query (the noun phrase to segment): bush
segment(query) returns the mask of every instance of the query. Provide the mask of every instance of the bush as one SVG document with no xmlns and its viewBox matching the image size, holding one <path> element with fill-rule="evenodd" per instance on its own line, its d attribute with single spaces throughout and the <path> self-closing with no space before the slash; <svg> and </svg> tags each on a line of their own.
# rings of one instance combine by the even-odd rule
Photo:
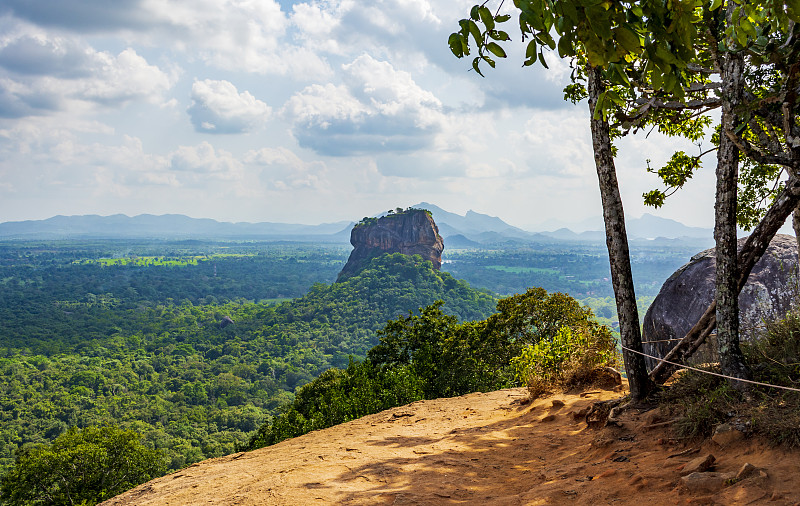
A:
<svg viewBox="0 0 800 506">
<path fill-rule="evenodd" d="M 408 367 L 400 366 L 388 369 L 377 368 L 369 361 L 358 362 L 351 359 L 347 369 L 331 368 L 312 381 L 299 389 L 292 404 L 284 408 L 284 412 L 273 419 L 271 423 L 263 425 L 248 443 L 247 449 L 251 450 L 272 444 L 316 430 L 325 428 L 423 398 L 421 382 Z"/>
<path fill-rule="evenodd" d="M 263 426 L 251 440 L 247 448 L 254 449 L 416 400 L 455 396 L 478 391 L 488 391 L 515 385 L 512 359 L 528 346 L 533 350 L 527 363 L 534 364 L 541 371 L 553 367 L 559 377 L 577 379 L 596 366 L 614 364 L 615 348 L 609 329 L 596 323 L 590 311 L 565 294 L 550 294 L 539 288 L 498 301 L 498 313 L 485 320 L 460 323 L 457 317 L 444 314 L 442 301 L 390 321 L 378 332 L 380 343 L 369 351 L 364 362 L 351 362 L 346 370 L 331 369 L 298 390 L 294 403 L 268 425 Z M 553 360 L 541 360 L 554 353 Z"/>
<path fill-rule="evenodd" d="M 79 429 L 73 427 L 49 444 L 39 444 L 19 451 L 14 466 L 2 479 L 0 490 L 3 504 L 18 505 L 94 504 L 114 496 L 148 480 L 162 475 L 166 470 L 163 453 L 142 446 L 138 433 L 113 427 L 90 427 Z"/>
<path fill-rule="evenodd" d="M 596 369 L 615 365 L 617 361 L 617 354 L 614 341 L 608 328 L 599 326 L 590 331 L 582 326 L 575 330 L 565 326 L 559 329 L 551 339 L 542 340 L 524 347 L 519 355 L 513 358 L 511 362 L 517 381 L 528 386 L 532 398 L 538 397 L 554 386 L 570 386 L 590 381 Z"/>
</svg>

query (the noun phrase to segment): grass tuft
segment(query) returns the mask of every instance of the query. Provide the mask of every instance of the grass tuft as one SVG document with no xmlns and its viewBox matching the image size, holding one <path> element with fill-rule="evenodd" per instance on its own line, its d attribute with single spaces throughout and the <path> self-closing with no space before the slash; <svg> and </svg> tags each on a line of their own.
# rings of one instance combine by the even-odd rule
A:
<svg viewBox="0 0 800 506">
<path fill-rule="evenodd" d="M 763 437 L 772 444 L 789 448 L 800 448 L 800 393 L 767 387 L 755 386 L 743 393 L 731 387 L 725 379 L 719 377 L 688 370 L 681 374 L 660 396 L 662 409 L 681 418 L 674 426 L 677 436 L 685 438 L 709 437 L 717 425 L 727 422 L 746 432 Z M 742 351 L 756 381 L 776 385 L 800 388 L 800 312 L 791 312 L 783 319 L 765 324 L 765 330 L 751 341 L 742 344 Z M 709 369 L 719 373 L 718 366 L 712 364 Z"/>
</svg>

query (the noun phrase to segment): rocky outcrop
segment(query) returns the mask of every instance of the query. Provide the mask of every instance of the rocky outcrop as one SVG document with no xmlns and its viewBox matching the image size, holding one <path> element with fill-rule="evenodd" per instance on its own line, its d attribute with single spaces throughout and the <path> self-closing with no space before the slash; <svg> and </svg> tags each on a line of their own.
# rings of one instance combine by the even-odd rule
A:
<svg viewBox="0 0 800 506">
<path fill-rule="evenodd" d="M 427 211 L 420 209 L 411 209 L 404 211 L 391 213 L 380 218 L 365 218 L 352 228 L 350 241 L 354 248 L 346 264 L 340 273 L 338 279 L 340 281 L 357 273 L 369 264 L 370 260 L 385 253 L 400 253 L 408 255 L 419 255 L 425 260 L 430 260 L 437 271 L 441 266 L 441 254 L 444 248 L 443 241 L 431 216 Z"/>
<path fill-rule="evenodd" d="M 667 279 L 643 319 L 643 345 L 645 353 L 662 357 L 690 330 L 713 300 L 715 280 L 715 248 L 699 253 Z M 782 317 L 795 302 L 798 288 L 797 268 L 798 264 L 797 243 L 794 237 L 780 234 L 773 239 L 764 256 L 755 266 L 739 297 L 741 337 L 746 340 L 761 327 L 765 318 Z M 702 355 L 703 360 L 717 361 L 707 346 Z M 656 362 L 648 358 L 648 365 L 651 369 Z M 739 239 L 739 246 L 743 245 L 744 239 Z"/>
</svg>

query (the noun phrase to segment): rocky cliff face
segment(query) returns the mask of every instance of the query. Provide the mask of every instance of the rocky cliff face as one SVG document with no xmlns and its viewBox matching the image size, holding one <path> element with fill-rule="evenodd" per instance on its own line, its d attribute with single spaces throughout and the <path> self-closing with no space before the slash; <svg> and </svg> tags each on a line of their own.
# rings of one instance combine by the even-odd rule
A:
<svg viewBox="0 0 800 506">
<path fill-rule="evenodd" d="M 350 241 L 354 248 L 345 266 L 338 276 L 339 281 L 355 274 L 364 268 L 370 260 L 385 253 L 400 253 L 408 255 L 419 255 L 425 260 L 430 260 L 437 271 L 441 266 L 441 254 L 444 248 L 443 241 L 431 216 L 425 210 L 412 209 L 395 213 L 379 218 L 366 218 L 352 229 Z"/>
<path fill-rule="evenodd" d="M 664 284 L 648 310 L 643 322 L 643 346 L 645 353 L 660 357 L 665 355 L 694 325 L 713 299 L 715 279 L 715 248 L 699 253 L 672 275 Z M 786 235 L 777 235 L 772 241 L 765 254 L 755 266 L 739 297 L 741 339 L 746 340 L 761 326 L 764 318 L 782 317 L 794 304 L 798 294 L 798 266 L 797 243 L 794 237 Z M 716 356 L 705 346 L 700 360 L 716 361 Z M 648 365 L 651 369 L 656 363 L 648 358 Z M 743 245 L 744 239 L 739 239 L 739 246 Z"/>
</svg>

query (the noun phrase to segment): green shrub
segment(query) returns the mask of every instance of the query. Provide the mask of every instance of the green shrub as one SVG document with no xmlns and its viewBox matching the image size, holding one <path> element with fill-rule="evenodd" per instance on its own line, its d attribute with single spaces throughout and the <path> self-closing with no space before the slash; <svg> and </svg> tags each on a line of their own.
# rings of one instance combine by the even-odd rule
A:
<svg viewBox="0 0 800 506">
<path fill-rule="evenodd" d="M 409 403 L 423 398 L 421 382 L 408 367 L 402 366 L 386 369 L 377 368 L 369 360 L 359 362 L 352 360 L 345 370 L 333 368 L 326 371 L 317 378 L 299 389 L 292 404 L 284 408 L 284 412 L 274 418 L 271 423 L 263 425 L 251 439 L 247 446 L 249 450 L 267 446 L 313 431 L 329 427 L 393 407 Z"/>
<path fill-rule="evenodd" d="M 112 427 L 90 427 L 79 429 L 73 427 L 49 444 L 41 444 L 26 448 L 18 452 L 14 467 L 3 477 L 0 486 L 0 495 L 3 504 L 20 505 L 94 504 L 112 497 L 141 483 L 162 475 L 166 470 L 164 454 L 141 445 L 139 433 Z"/>
<path fill-rule="evenodd" d="M 590 380 L 593 372 L 598 368 L 615 365 L 617 360 L 615 344 L 608 327 L 597 327 L 591 332 L 586 328 L 573 329 L 565 326 L 559 329 L 551 339 L 541 340 L 534 344 L 527 344 L 519 354 L 510 361 L 516 379 L 519 383 L 528 385 L 532 397 L 536 398 L 553 386 L 559 385 L 566 386 Z"/>
<path fill-rule="evenodd" d="M 559 378 L 578 379 L 598 366 L 614 364 L 615 354 L 614 342 L 609 329 L 596 323 L 590 311 L 565 294 L 548 294 L 544 289 L 536 288 L 498 302 L 498 313 L 483 321 L 459 322 L 457 317 L 443 313 L 441 300 L 413 313 L 390 320 L 378 334 L 380 343 L 369 351 L 364 362 L 352 362 L 346 370 L 331 369 L 298 390 L 294 402 L 269 424 L 262 427 L 249 443 L 249 449 L 270 445 L 283 440 L 416 400 L 455 396 L 477 391 L 488 391 L 515 385 L 512 358 L 531 348 L 534 357 L 553 355 L 548 361 L 534 360 L 539 371 L 552 370 Z"/>
</svg>

